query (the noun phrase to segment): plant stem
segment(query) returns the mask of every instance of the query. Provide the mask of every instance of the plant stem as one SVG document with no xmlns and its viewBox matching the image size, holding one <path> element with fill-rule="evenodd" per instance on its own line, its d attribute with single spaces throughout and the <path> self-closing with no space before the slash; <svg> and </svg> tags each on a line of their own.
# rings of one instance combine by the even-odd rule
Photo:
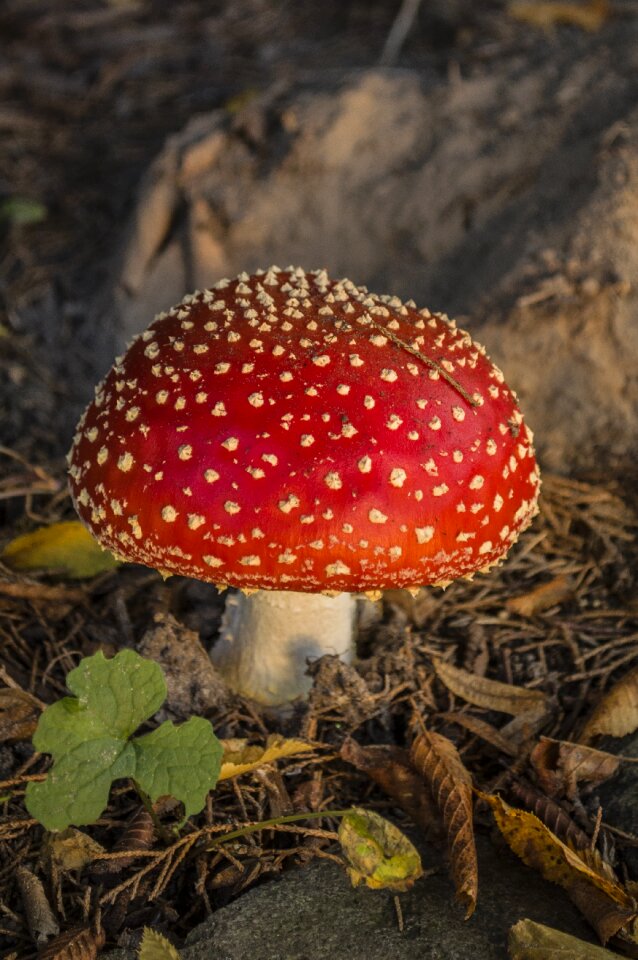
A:
<svg viewBox="0 0 638 960">
<path fill-rule="evenodd" d="M 302 820 L 307 820 L 331 817 L 342 817 L 353 812 L 353 808 L 349 808 L 342 810 L 330 810 L 307 813 L 293 814 L 258 822 L 227 833 L 212 841 L 210 846 L 205 849 L 208 851 L 214 849 L 218 844 L 244 836 L 254 832 L 285 824 Z"/>
<path fill-rule="evenodd" d="M 140 786 L 136 780 L 132 778 L 132 782 L 146 810 L 151 818 L 156 833 L 159 838 L 168 844 L 172 843 L 175 839 L 162 823 L 159 818 L 154 808 L 153 803 L 148 795 Z"/>
</svg>

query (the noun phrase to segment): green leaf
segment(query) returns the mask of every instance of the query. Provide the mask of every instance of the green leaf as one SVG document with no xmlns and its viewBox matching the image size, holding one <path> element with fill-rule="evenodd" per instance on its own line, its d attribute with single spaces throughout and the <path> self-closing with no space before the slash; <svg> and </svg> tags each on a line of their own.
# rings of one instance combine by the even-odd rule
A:
<svg viewBox="0 0 638 960">
<path fill-rule="evenodd" d="M 417 850 L 405 835 L 389 821 L 374 812 L 360 808 L 354 808 L 352 812 L 345 815 L 340 824 L 338 835 L 342 849 L 350 865 L 348 871 L 354 887 L 363 881 L 369 887 L 375 889 L 385 888 L 397 892 L 407 891 L 423 873 L 420 856 Z"/>
<path fill-rule="evenodd" d="M 222 745 L 214 734 L 210 722 L 200 717 L 193 717 L 177 728 L 169 720 L 150 733 L 136 739 L 133 743 L 136 754 L 136 769 L 135 778 L 141 789 L 155 802 L 160 796 L 169 795 L 183 803 L 186 818 L 202 809 L 208 793 L 217 783 L 221 766 Z"/>
<path fill-rule="evenodd" d="M 32 532 L 14 539 L 2 550 L 1 559 L 14 570 L 25 571 L 40 569 L 49 569 L 60 572 L 70 579 L 80 579 L 92 577 L 102 572 L 113 569 L 119 564 L 111 553 L 103 549 L 79 521 L 67 521 L 39 528 Z"/>
<path fill-rule="evenodd" d="M 48 212 L 46 207 L 38 201 L 27 197 L 13 196 L 3 201 L 0 205 L 0 220 L 6 220 L 15 225 L 28 225 L 40 223 L 46 219 Z"/>
<path fill-rule="evenodd" d="M 172 795 L 184 804 L 186 817 L 203 808 L 207 792 L 216 784 L 220 769 L 222 749 L 209 722 L 201 718 L 192 718 L 179 728 L 167 721 L 152 733 L 130 740 L 135 730 L 158 710 L 166 696 L 166 683 L 160 666 L 130 650 L 124 650 L 108 661 L 101 652 L 83 660 L 67 677 L 67 686 L 76 697 L 67 697 L 46 708 L 39 721 L 33 740 L 37 751 L 50 753 L 55 761 L 44 783 L 29 783 L 26 794 L 27 810 L 49 830 L 58 830 L 95 822 L 106 807 L 111 783 L 117 779 L 130 777 L 154 800 L 163 795 Z"/>
</svg>

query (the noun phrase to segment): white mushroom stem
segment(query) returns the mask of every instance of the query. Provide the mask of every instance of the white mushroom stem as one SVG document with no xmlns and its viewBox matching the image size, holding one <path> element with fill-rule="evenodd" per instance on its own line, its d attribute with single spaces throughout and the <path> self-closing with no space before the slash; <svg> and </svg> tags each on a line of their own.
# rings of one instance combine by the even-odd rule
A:
<svg viewBox="0 0 638 960">
<path fill-rule="evenodd" d="M 312 681 L 306 674 L 308 662 L 327 654 L 337 655 L 346 662 L 351 662 L 354 652 L 353 636 L 356 601 L 350 593 L 343 593 L 333 597 L 317 594 L 286 591 L 258 591 L 247 596 L 237 592 L 228 598 L 222 624 L 221 637 L 212 650 L 211 658 L 232 689 L 263 704 L 277 706 L 308 694 Z"/>
</svg>

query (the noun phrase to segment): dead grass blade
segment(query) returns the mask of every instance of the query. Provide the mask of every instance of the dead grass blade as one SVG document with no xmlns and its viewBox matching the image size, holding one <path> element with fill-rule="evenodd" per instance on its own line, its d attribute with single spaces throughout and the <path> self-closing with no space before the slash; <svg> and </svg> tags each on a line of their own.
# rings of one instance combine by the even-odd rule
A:
<svg viewBox="0 0 638 960">
<path fill-rule="evenodd" d="M 441 660 L 434 659 L 434 666 L 437 676 L 453 694 L 476 706 L 505 713 L 514 716 L 520 716 L 524 714 L 545 714 L 548 710 L 548 700 L 543 692 L 536 690 L 530 690 L 487 678 L 475 675 Z"/>
<path fill-rule="evenodd" d="M 581 733 L 579 740 L 582 744 L 587 744 L 595 737 L 601 735 L 609 735 L 615 737 L 621 737 L 633 732 L 638 728 L 638 667 L 635 667 L 605 694 L 588 719 Z"/>
<path fill-rule="evenodd" d="M 637 916 L 636 903 L 619 884 L 593 870 L 573 851 L 556 836 L 533 814 L 511 807 L 498 796 L 479 794 L 492 809 L 497 825 L 511 849 L 525 864 L 539 871 L 544 878 L 561 886 L 595 929 L 603 944 Z"/>
<path fill-rule="evenodd" d="M 423 729 L 414 741 L 411 751 L 411 761 L 429 786 L 445 826 L 452 874 L 458 899 L 466 906 L 466 920 L 474 913 L 478 892 L 478 868 L 473 826 L 472 787 L 471 778 L 462 761 L 454 744 L 442 735 Z"/>
</svg>

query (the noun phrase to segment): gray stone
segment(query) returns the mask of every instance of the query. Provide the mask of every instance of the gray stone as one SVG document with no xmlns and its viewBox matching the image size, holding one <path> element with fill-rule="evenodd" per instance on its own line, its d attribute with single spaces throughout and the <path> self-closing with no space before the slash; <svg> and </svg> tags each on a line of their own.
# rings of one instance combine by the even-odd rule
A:
<svg viewBox="0 0 638 960">
<path fill-rule="evenodd" d="M 602 785 L 597 792 L 597 796 L 603 808 L 603 820 L 610 825 L 638 837 L 638 763 L 626 763 L 621 765 L 617 775 Z M 638 732 L 619 740 L 608 738 L 603 744 L 597 744 L 600 748 L 619 755 L 638 758 Z M 638 878 L 638 848 L 626 846 L 623 850 L 623 857 L 634 879 Z"/>
<path fill-rule="evenodd" d="M 317 861 L 303 869 L 297 869 L 248 892 L 227 907 L 220 909 L 191 933 L 181 953 L 183 960 L 395 960 L 505 960 L 508 928 L 526 916 L 589 941 L 594 940 L 591 931 L 561 889 L 544 882 L 534 871 L 523 866 L 507 849 L 496 849 L 485 838 L 479 838 L 480 889 L 477 909 L 470 921 L 464 921 L 462 908 L 454 901 L 453 888 L 444 870 L 419 881 L 409 893 L 400 896 L 405 928 L 400 933 L 392 896 L 386 892 L 352 887 L 344 871 L 330 861 Z M 118 950 L 117 960 L 134 960 L 132 955 Z"/>
</svg>

